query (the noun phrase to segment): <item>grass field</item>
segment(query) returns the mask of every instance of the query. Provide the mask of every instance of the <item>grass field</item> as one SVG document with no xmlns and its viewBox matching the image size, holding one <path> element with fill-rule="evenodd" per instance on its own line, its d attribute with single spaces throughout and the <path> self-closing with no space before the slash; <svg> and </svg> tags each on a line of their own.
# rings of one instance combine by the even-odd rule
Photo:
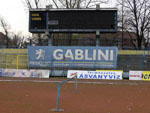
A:
<svg viewBox="0 0 150 113">
<path fill-rule="evenodd" d="M 93 81 L 87 80 L 78 80 L 78 92 L 76 95 L 74 92 L 74 86 L 73 82 L 65 84 L 61 86 L 60 107 L 64 109 L 64 113 L 150 113 L 150 97 L 149 99 L 150 91 L 150 82 L 134 81 L 130 81 L 126 80 L 122 81 L 117 81 L 97 80 Z M 58 82 L 67 79 L 65 78 L 51 78 L 47 79 L 21 78 L 0 78 L 0 113 L 55 113 L 49 110 L 53 109 L 51 108 L 56 108 L 57 96 L 57 86 Z"/>
</svg>

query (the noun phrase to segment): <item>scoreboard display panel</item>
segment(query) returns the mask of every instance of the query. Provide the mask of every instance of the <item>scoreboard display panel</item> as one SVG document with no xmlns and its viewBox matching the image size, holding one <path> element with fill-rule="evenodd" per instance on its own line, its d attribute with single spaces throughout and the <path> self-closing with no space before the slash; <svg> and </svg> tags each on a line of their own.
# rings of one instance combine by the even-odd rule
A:
<svg viewBox="0 0 150 113">
<path fill-rule="evenodd" d="M 46 20 L 47 16 L 46 18 L 46 12 L 40 11 L 33 11 L 29 13 L 30 17 L 29 15 L 29 31 L 32 30 L 30 31 L 35 30 L 37 32 L 42 32 L 42 30 L 45 31 L 47 25 L 46 24 Z"/>
<path fill-rule="evenodd" d="M 48 31 L 53 33 L 54 32 L 84 32 L 89 32 L 87 33 L 99 31 L 102 32 L 117 32 L 117 9 L 103 9 L 99 10 L 93 9 L 58 9 L 42 10 L 42 11 L 38 9 L 39 10 L 34 11 L 30 11 L 30 20 L 29 31 L 32 32 L 43 32 L 47 30 Z M 36 15 L 37 13 L 37 17 Z"/>
</svg>

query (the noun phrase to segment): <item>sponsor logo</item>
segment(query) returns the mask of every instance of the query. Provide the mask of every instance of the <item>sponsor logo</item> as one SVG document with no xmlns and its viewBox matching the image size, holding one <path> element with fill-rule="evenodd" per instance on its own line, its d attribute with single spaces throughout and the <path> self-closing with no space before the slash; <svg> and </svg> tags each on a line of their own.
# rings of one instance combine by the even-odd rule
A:
<svg viewBox="0 0 150 113">
<path fill-rule="evenodd" d="M 36 59 L 39 60 L 40 59 L 44 59 L 45 57 L 45 50 L 41 49 L 37 49 L 39 50 L 36 50 L 36 55 L 37 55 Z"/>
<path fill-rule="evenodd" d="M 143 78 L 143 76 L 137 75 L 130 75 L 130 77 L 138 77 Z"/>
<path fill-rule="evenodd" d="M 72 77 L 77 76 L 77 72 L 73 73 L 72 72 L 70 76 Z"/>
</svg>

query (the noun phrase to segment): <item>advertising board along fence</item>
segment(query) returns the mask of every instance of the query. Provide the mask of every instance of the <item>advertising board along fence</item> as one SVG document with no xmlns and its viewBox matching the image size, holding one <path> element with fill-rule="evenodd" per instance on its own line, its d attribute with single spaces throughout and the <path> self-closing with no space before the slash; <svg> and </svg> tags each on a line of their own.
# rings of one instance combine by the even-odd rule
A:
<svg viewBox="0 0 150 113">
<path fill-rule="evenodd" d="M 143 71 L 138 71 L 130 70 L 129 73 L 129 80 L 143 80 Z"/>
<path fill-rule="evenodd" d="M 143 80 L 150 81 L 150 71 L 144 71 L 143 74 Z"/>
<path fill-rule="evenodd" d="M 138 71 L 130 70 L 129 73 L 129 80 L 139 80 L 150 81 L 150 71 Z"/>
<path fill-rule="evenodd" d="M 67 77 L 67 78 L 71 78 L 75 76 L 77 76 L 78 79 L 98 79 L 113 80 L 122 80 L 123 79 L 122 76 L 123 71 L 117 71 L 109 70 L 105 70 L 99 71 L 101 70 L 97 71 L 89 71 L 75 70 L 68 70 Z"/>
<path fill-rule="evenodd" d="M 33 70 L 19 69 L 2 69 L 2 76 L 7 77 L 29 77 L 44 78 L 49 78 L 49 70 L 41 70 L 33 69 L 35 70 L 31 69 Z"/>
<path fill-rule="evenodd" d="M 118 48 L 116 47 L 83 47 L 75 46 L 77 47 L 63 46 L 60 47 L 56 46 L 28 46 L 29 63 L 29 67 L 32 68 L 47 68 L 51 67 L 60 68 L 98 68 L 116 68 L 117 66 L 117 56 Z"/>
</svg>

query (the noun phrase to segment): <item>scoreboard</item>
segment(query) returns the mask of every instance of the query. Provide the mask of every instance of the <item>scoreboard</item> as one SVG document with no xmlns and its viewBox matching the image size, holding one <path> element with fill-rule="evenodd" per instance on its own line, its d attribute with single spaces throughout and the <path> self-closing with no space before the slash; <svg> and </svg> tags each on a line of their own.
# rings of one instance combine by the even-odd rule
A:
<svg viewBox="0 0 150 113">
<path fill-rule="evenodd" d="M 85 33 L 85 32 L 89 33 L 99 31 L 103 33 L 104 32 L 117 32 L 117 9 L 108 9 L 104 8 L 106 9 L 98 9 L 100 10 L 94 9 L 48 9 L 50 10 L 42 9 L 31 9 L 29 12 L 29 31 L 33 33 L 42 32 L 48 31 L 53 33 L 56 32 L 63 32 L 70 33 L 68 32 L 81 33 Z"/>
<path fill-rule="evenodd" d="M 46 12 L 40 11 L 36 12 L 38 11 L 33 11 L 35 12 L 30 12 L 29 16 L 30 14 L 29 18 L 30 16 L 29 24 L 29 28 L 30 26 L 29 30 L 33 31 L 31 30 L 35 31 L 33 30 L 37 31 L 36 30 L 42 31 L 40 30 L 45 30 L 46 28 Z"/>
</svg>

